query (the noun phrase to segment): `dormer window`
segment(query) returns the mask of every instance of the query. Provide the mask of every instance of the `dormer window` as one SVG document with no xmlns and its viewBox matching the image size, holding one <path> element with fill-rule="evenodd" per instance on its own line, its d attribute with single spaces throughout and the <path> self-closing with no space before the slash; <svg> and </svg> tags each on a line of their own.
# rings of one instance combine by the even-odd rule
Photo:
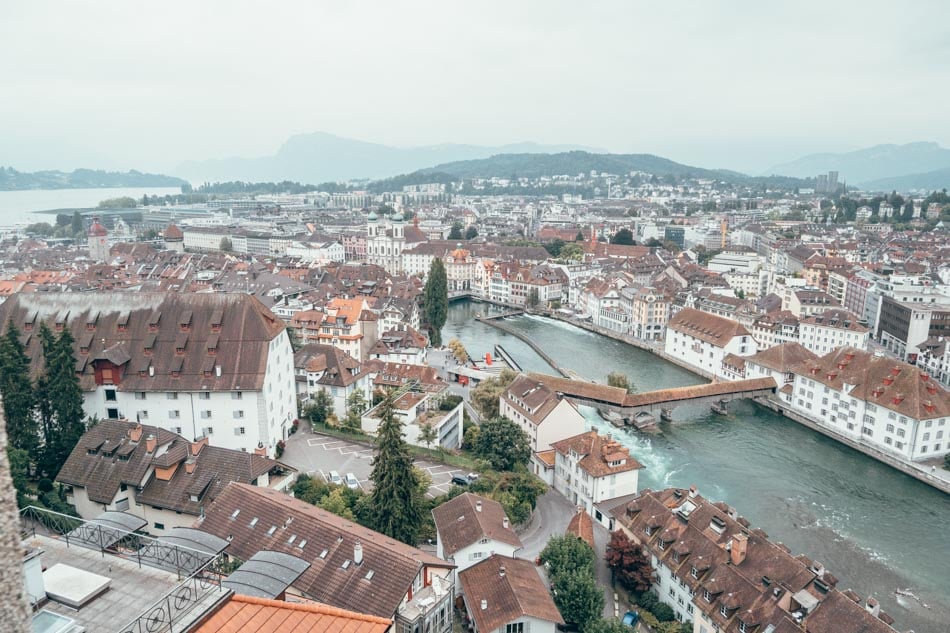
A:
<svg viewBox="0 0 950 633">
<path fill-rule="evenodd" d="M 658 542 L 658 548 L 661 550 L 665 550 L 666 546 L 666 544 L 661 538 Z"/>
<path fill-rule="evenodd" d="M 703 594 L 703 598 L 707 603 L 711 603 L 712 601 L 712 595 L 709 590 L 704 589 Z"/>
<path fill-rule="evenodd" d="M 690 573 L 691 575 L 694 579 L 698 579 L 699 577 L 699 571 L 697 567 L 693 566 L 691 569 Z"/>
<path fill-rule="evenodd" d="M 672 553 L 672 558 L 673 562 L 678 563 L 680 562 L 680 557 L 679 553 L 674 551 L 673 555 Z"/>
<path fill-rule="evenodd" d="M 653 528 L 648 525 L 646 526 L 645 527 L 645 534 L 648 536 L 652 535 L 654 528 Z"/>
<path fill-rule="evenodd" d="M 221 331 L 221 324 L 223 317 L 223 309 L 217 309 L 212 313 L 211 322 L 211 331 L 216 333 Z"/>
<path fill-rule="evenodd" d="M 192 320 L 192 310 L 185 310 L 179 319 L 179 325 L 181 331 L 186 332 L 190 329 L 190 325 Z"/>
<path fill-rule="evenodd" d="M 739 623 L 739 633 L 745 633 L 749 630 L 745 622 L 740 620 Z"/>
<path fill-rule="evenodd" d="M 616 460 L 609 462 L 609 466 L 612 467 L 618 467 L 624 465 L 626 460 L 622 459 L 620 460 Z"/>
<path fill-rule="evenodd" d="M 161 316 L 161 311 L 154 311 L 150 318 L 148 326 L 150 332 L 157 332 Z"/>
<path fill-rule="evenodd" d="M 719 611 L 720 615 L 724 617 L 728 617 L 728 610 L 727 606 L 724 604 L 720 607 Z"/>
</svg>

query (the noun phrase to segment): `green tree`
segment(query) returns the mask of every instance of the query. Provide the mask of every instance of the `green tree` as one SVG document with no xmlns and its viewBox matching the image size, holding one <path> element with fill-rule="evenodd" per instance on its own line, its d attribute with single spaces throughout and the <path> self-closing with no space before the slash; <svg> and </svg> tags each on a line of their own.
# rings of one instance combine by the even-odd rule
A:
<svg viewBox="0 0 950 633">
<path fill-rule="evenodd" d="M 675 612 L 672 607 L 662 602 L 658 602 L 651 611 L 656 618 L 661 622 L 671 622 L 675 620 Z"/>
<path fill-rule="evenodd" d="M 612 370 L 607 377 L 607 382 L 608 386 L 625 389 L 629 393 L 635 393 L 635 387 L 626 374 Z"/>
<path fill-rule="evenodd" d="M 133 198 L 126 196 L 102 200 L 98 204 L 98 209 L 112 209 L 135 208 L 137 205 L 137 201 Z"/>
<path fill-rule="evenodd" d="M 529 308 L 536 308 L 540 302 L 538 289 L 536 287 L 532 287 L 529 291 L 526 300 L 526 306 Z"/>
<path fill-rule="evenodd" d="M 579 229 L 575 237 L 575 242 L 581 242 L 585 241 L 585 237 L 582 231 L 580 230 Z"/>
<path fill-rule="evenodd" d="M 394 415 L 392 399 L 387 398 L 380 406 L 381 421 L 378 433 L 377 450 L 370 477 L 375 487 L 366 504 L 366 519 L 373 529 L 408 544 L 414 544 L 423 522 L 424 499 L 419 493 L 411 455 L 403 436 L 402 424 Z"/>
<path fill-rule="evenodd" d="M 579 261 L 583 260 L 585 252 L 582 245 L 577 243 L 570 243 L 561 248 L 558 257 L 559 259 L 569 261 Z"/>
<path fill-rule="evenodd" d="M 552 581 L 552 594 L 556 605 L 566 623 L 579 628 L 582 633 L 587 633 L 588 627 L 602 616 L 604 605 L 604 592 L 597 584 L 593 575 L 589 572 L 584 573 L 559 575 Z"/>
<path fill-rule="evenodd" d="M 438 432 L 435 426 L 430 423 L 421 423 L 419 426 L 419 432 L 418 439 L 426 445 L 427 450 L 431 450 L 431 444 L 438 440 Z"/>
<path fill-rule="evenodd" d="M 634 245 L 635 243 L 634 236 L 630 229 L 626 228 L 622 228 L 613 235 L 610 239 L 610 244 L 627 245 Z"/>
<path fill-rule="evenodd" d="M 222 237 L 219 244 L 219 250 L 226 252 L 231 252 L 233 248 L 232 241 L 227 237 Z"/>
<path fill-rule="evenodd" d="M 497 376 L 483 380 L 470 392 L 470 400 L 473 406 L 478 412 L 483 420 L 492 419 L 499 417 L 500 397 L 517 376 L 515 372 L 509 369 L 504 369 Z"/>
<path fill-rule="evenodd" d="M 447 239 L 450 240 L 463 240 L 463 235 L 462 231 L 463 229 L 463 224 L 457 221 L 452 224 L 450 232 Z"/>
<path fill-rule="evenodd" d="M 446 321 L 448 308 L 448 289 L 446 271 L 441 259 L 435 258 L 432 262 L 424 289 L 424 304 L 425 320 L 429 329 L 431 343 L 435 347 L 441 346 L 441 330 Z"/>
<path fill-rule="evenodd" d="M 3 408 L 6 425 L 9 447 L 26 451 L 30 455 L 35 455 L 40 440 L 38 423 L 34 411 L 35 405 L 33 389 L 30 379 L 30 361 L 20 340 L 20 333 L 11 318 L 8 324 L 7 331 L 0 341 L 0 394 L 3 400 Z"/>
<path fill-rule="evenodd" d="M 512 471 L 518 466 L 526 466 L 531 456 L 530 440 L 526 433 L 514 422 L 507 418 L 501 417 L 484 422 L 480 427 L 475 452 L 477 456 L 490 462 L 493 469 L 501 471 Z"/>
<path fill-rule="evenodd" d="M 540 555 L 540 559 L 548 568 L 553 581 L 554 576 L 565 575 L 571 575 L 587 573 L 593 575 L 595 568 L 595 555 L 593 549 L 585 542 L 572 535 L 556 535 L 551 537 Z"/>
<path fill-rule="evenodd" d="M 469 451 L 474 451 L 475 445 L 477 444 L 478 436 L 480 433 L 480 427 L 474 423 L 465 427 L 462 448 Z M 949 453 L 947 457 L 950 457 Z"/>
<path fill-rule="evenodd" d="M 615 579 L 627 590 L 640 594 L 649 590 L 652 584 L 652 578 L 653 570 L 649 558 L 640 546 L 629 539 L 623 531 L 618 529 L 612 533 L 605 554 L 605 560 L 608 566 L 612 571 Z"/>
<path fill-rule="evenodd" d="M 464 240 L 472 240 L 478 236 L 478 231 L 475 225 L 471 225 L 467 227 L 464 236 Z"/>
<path fill-rule="evenodd" d="M 583 633 L 631 633 L 632 629 L 624 624 L 619 620 L 615 618 L 603 618 L 589 622 Z"/>
<path fill-rule="evenodd" d="M 362 414 L 367 410 L 367 401 L 365 395 L 361 389 L 355 389 L 347 399 L 347 413 L 343 422 L 343 426 L 351 430 L 362 430 Z"/>
<path fill-rule="evenodd" d="M 545 243 L 543 246 L 551 256 L 556 258 L 561 256 L 561 252 L 565 245 L 564 241 L 558 238 L 557 238 Z"/>
<path fill-rule="evenodd" d="M 351 505 L 348 501 L 345 492 L 348 488 L 342 486 L 338 486 L 321 499 L 317 505 L 321 508 L 344 518 L 355 521 L 355 517 Z"/>
<path fill-rule="evenodd" d="M 326 390 L 322 389 L 314 394 L 310 402 L 304 409 L 304 415 L 311 420 L 312 423 L 321 424 L 325 424 L 328 416 L 333 411 L 333 402 L 332 397 Z"/>
<path fill-rule="evenodd" d="M 36 386 L 36 405 L 43 431 L 44 447 L 41 466 L 41 472 L 54 480 L 56 475 L 85 430 L 82 392 L 75 371 L 75 359 L 73 351 L 73 339 L 70 330 L 65 327 L 57 338 L 44 323 L 40 329 L 40 338 L 43 349 L 44 371 Z"/>
</svg>

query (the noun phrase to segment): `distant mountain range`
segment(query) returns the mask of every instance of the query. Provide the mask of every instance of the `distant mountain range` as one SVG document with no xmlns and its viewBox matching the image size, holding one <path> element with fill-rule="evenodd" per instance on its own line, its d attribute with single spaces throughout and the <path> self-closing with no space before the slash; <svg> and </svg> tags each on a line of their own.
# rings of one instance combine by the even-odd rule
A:
<svg viewBox="0 0 950 633">
<path fill-rule="evenodd" d="M 788 163 L 773 166 L 764 174 L 778 174 L 797 177 L 810 177 L 830 171 L 839 171 L 839 179 L 866 189 L 883 190 L 933 189 L 950 186 L 950 149 L 946 149 L 933 142 L 917 142 L 903 145 L 886 144 L 846 153 L 826 153 L 809 155 Z"/>
<path fill-rule="evenodd" d="M 273 156 L 253 158 L 232 158 L 183 162 L 172 172 L 195 183 L 238 180 L 251 181 L 278 181 L 289 180 L 307 183 L 361 179 L 380 179 L 448 162 L 484 158 L 499 154 L 517 153 L 524 154 L 553 153 L 581 149 L 597 152 L 602 150 L 577 146 L 524 143 L 493 147 L 458 144 L 448 144 L 408 148 L 400 148 L 345 138 L 322 132 L 296 135 L 287 140 Z"/>
<path fill-rule="evenodd" d="M 110 172 L 98 170 L 78 169 L 71 172 L 54 171 L 20 172 L 12 168 L 0 168 L 0 190 L 15 190 L 138 187 L 179 187 L 187 182 L 179 178 L 135 171 L 121 172 Z"/>
</svg>

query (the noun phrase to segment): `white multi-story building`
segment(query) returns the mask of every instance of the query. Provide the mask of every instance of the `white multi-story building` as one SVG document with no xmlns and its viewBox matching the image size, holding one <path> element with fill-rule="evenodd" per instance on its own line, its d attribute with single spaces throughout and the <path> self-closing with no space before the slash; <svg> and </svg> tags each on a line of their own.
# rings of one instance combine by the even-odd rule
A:
<svg viewBox="0 0 950 633">
<path fill-rule="evenodd" d="M 667 327 L 664 350 L 667 355 L 707 374 L 724 378 L 728 377 L 723 370 L 722 360 L 729 354 L 743 357 L 755 354 L 758 350 L 756 341 L 745 327 L 736 321 L 691 308 L 683 308 L 671 319 Z"/>
<path fill-rule="evenodd" d="M 562 397 L 546 386 L 524 375 L 519 375 L 500 397 L 500 415 L 514 421 L 528 434 L 532 451 L 545 451 L 551 449 L 553 443 L 564 438 L 580 434 L 584 429 L 585 419 L 570 400 Z"/>
<path fill-rule="evenodd" d="M 453 563 L 457 574 L 495 553 L 510 557 L 523 547 L 519 537 L 511 525 L 502 505 L 494 500 L 466 492 L 436 507 L 432 512 L 437 534 L 436 547 L 436 557 Z"/>
<path fill-rule="evenodd" d="M 345 261 L 345 254 L 343 245 L 338 241 L 317 241 L 299 242 L 295 241 L 290 243 L 286 248 L 286 257 L 297 258 L 305 262 L 324 264 L 331 262 L 341 262 Z"/>
<path fill-rule="evenodd" d="M 211 293 L 41 293 L 21 294 L 3 303 L 3 326 L 12 321 L 26 335 L 26 351 L 35 367 L 43 361 L 38 333 L 42 322 L 55 332 L 69 328 L 74 339 L 74 352 L 86 416 L 102 419 L 129 419 L 163 428 L 192 440 L 208 437 L 212 445 L 251 452 L 263 446 L 267 455 L 273 455 L 277 442 L 288 437 L 293 420 L 297 417 L 292 347 L 283 322 L 251 295 Z"/>
<path fill-rule="evenodd" d="M 636 493 L 638 488 L 638 470 L 644 467 L 631 456 L 628 449 L 612 438 L 598 435 L 594 430 L 555 442 L 552 446 L 554 452 L 553 487 L 574 505 L 580 507 L 593 517 L 594 505 L 608 499 Z"/>
<path fill-rule="evenodd" d="M 915 366 L 846 346 L 800 366 L 794 372 L 793 392 L 782 397 L 794 410 L 840 436 L 908 461 L 915 461 L 942 456 L 950 451 L 950 396 L 937 381 Z"/>
<path fill-rule="evenodd" d="M 799 343 L 811 351 L 819 355 L 823 355 L 840 347 L 848 346 L 863 350 L 868 349 L 869 329 L 858 323 L 858 317 L 848 311 L 840 309 L 832 309 L 817 315 L 802 318 L 799 325 Z"/>
</svg>

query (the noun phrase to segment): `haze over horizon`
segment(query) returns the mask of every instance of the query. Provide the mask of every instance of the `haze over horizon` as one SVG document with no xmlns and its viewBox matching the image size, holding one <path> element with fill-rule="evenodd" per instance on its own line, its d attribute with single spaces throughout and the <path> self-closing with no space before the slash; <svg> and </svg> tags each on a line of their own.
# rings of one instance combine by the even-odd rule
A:
<svg viewBox="0 0 950 633">
<path fill-rule="evenodd" d="M 946 4 L 928 0 L 900 5 L 885 2 L 803 3 L 778 7 L 750 1 L 683 5 L 605 2 L 591 8 L 562 2 L 483 3 L 471 9 L 432 2 L 362 5 L 291 2 L 268 6 L 218 1 L 140 5 L 112 1 L 67 3 L 12 1 L 0 26 L 0 68 L 10 98 L 0 101 L 0 163 L 21 170 L 91 168 L 172 172 L 183 160 L 270 156 L 292 135 L 321 131 L 349 138 L 402 147 L 456 143 L 493 146 L 524 142 L 600 147 L 613 152 L 655 154 L 688 164 L 756 173 L 810 153 L 847 151 L 884 143 L 931 141 L 950 146 L 945 69 L 950 66 L 950 43 L 942 27 L 950 13 Z"/>
</svg>

